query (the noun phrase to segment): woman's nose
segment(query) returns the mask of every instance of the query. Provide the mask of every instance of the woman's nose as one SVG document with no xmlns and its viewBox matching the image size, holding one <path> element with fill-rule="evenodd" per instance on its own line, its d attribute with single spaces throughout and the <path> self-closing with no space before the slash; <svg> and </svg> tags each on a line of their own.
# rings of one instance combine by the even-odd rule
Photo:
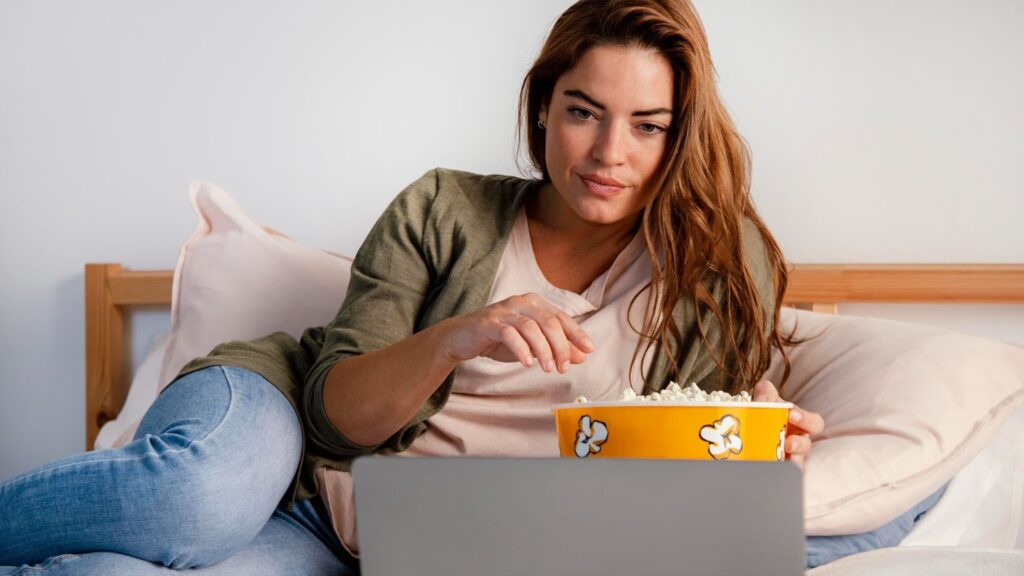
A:
<svg viewBox="0 0 1024 576">
<path fill-rule="evenodd" d="M 628 135 L 624 129 L 614 124 L 610 124 L 601 127 L 597 135 L 597 139 L 594 143 L 592 151 L 592 155 L 595 160 L 604 165 L 618 165 L 625 161 L 626 153 L 627 139 Z"/>
</svg>

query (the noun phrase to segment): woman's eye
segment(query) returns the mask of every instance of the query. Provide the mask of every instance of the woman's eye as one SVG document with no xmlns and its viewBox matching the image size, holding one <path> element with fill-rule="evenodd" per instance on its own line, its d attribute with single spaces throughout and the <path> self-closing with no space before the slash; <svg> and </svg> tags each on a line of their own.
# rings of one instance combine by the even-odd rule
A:
<svg viewBox="0 0 1024 576">
<path fill-rule="evenodd" d="M 665 131 L 665 128 L 656 124 L 646 123 L 639 125 L 639 129 L 642 133 L 647 134 L 659 134 Z"/>
<path fill-rule="evenodd" d="M 568 110 L 570 114 L 577 119 L 584 120 L 592 118 L 593 114 L 589 111 L 585 109 L 573 107 Z"/>
</svg>

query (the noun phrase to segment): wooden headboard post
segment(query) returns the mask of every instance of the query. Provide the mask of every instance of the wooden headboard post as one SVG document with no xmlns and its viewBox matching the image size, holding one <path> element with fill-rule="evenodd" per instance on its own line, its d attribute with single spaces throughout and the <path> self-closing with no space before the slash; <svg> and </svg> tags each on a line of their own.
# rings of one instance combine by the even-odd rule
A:
<svg viewBox="0 0 1024 576">
<path fill-rule="evenodd" d="M 125 401 L 130 381 L 126 373 L 126 360 L 124 340 L 126 307 L 144 305 L 168 306 L 171 301 L 172 271 L 143 272 L 125 271 L 119 264 L 85 264 L 86 429 L 86 449 L 92 449 L 96 437 L 103 424 L 116 417 Z"/>
<path fill-rule="evenodd" d="M 121 308 L 113 303 L 109 290 L 109 278 L 121 270 L 121 266 L 114 264 L 88 264 L 85 270 L 85 308 L 86 380 L 87 392 L 85 401 L 87 414 L 97 416 L 86 420 L 86 449 L 92 448 L 100 427 L 117 413 L 127 394 L 127 386 L 124 371 L 124 347 L 123 343 L 124 319 Z"/>
</svg>

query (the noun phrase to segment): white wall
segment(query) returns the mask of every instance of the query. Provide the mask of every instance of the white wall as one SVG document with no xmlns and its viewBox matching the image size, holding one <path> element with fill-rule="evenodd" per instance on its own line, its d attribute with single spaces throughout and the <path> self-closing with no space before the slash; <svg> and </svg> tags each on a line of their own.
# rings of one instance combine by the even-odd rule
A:
<svg viewBox="0 0 1024 576">
<path fill-rule="evenodd" d="M 225 187 L 255 219 L 317 246 L 352 254 L 382 207 L 408 182 L 437 164 L 481 172 L 516 173 L 512 146 L 517 88 L 546 31 L 568 1 L 297 2 L 0 0 L 0 264 L 7 273 L 0 285 L 0 480 L 82 448 L 84 432 L 82 264 L 117 261 L 134 268 L 172 268 L 177 250 L 196 225 L 185 195 L 189 179 L 209 179 Z M 754 152 L 754 197 L 789 258 L 796 262 L 1024 262 L 1023 211 L 1014 204 L 1021 193 L 1024 121 L 1024 3 L 1014 0 L 968 3 L 949 0 L 699 0 L 725 98 Z M 1024 343 L 1024 309 L 1009 307 L 853 307 L 854 312 L 911 318 Z M 139 347 L 168 324 L 163 314 L 145 313 L 134 325 Z"/>
</svg>

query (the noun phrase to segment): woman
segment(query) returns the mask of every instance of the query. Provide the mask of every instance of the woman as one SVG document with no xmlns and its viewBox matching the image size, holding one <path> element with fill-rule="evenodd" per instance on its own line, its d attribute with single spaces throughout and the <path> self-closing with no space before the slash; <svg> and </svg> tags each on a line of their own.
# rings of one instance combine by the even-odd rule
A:
<svg viewBox="0 0 1024 576">
<path fill-rule="evenodd" d="M 554 455 L 556 446 L 549 406 L 575 398 L 616 399 L 624 389 L 650 393 L 675 380 L 709 389 L 752 389 L 758 401 L 779 398 L 772 383 L 756 381 L 767 367 L 772 346 L 781 347 L 777 306 L 786 285 L 783 255 L 750 204 L 748 155 L 717 95 L 706 41 L 699 19 L 686 0 L 582 0 L 562 14 L 522 87 L 521 123 L 539 180 L 481 176 L 445 170 L 431 171 L 400 194 L 376 224 L 356 256 L 347 297 L 337 317 L 326 327 L 309 329 L 298 342 L 280 333 L 252 342 L 230 342 L 188 365 L 151 408 L 131 445 L 53 463 L 0 486 L 0 564 L 38 563 L 51 574 L 149 574 L 199 566 L 199 574 L 357 573 L 349 462 L 356 455 L 378 452 L 411 455 Z M 795 408 L 785 450 L 797 462 L 811 450 L 808 436 L 824 428 L 819 415 Z"/>
</svg>

